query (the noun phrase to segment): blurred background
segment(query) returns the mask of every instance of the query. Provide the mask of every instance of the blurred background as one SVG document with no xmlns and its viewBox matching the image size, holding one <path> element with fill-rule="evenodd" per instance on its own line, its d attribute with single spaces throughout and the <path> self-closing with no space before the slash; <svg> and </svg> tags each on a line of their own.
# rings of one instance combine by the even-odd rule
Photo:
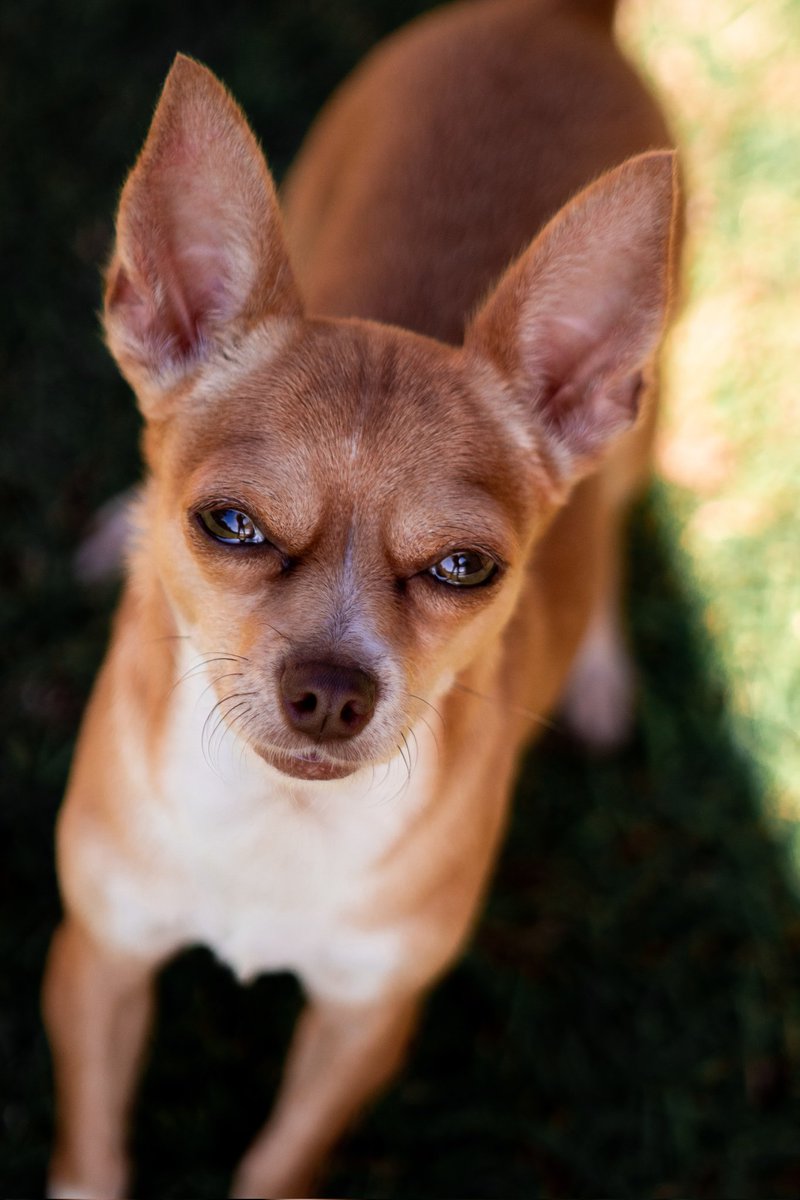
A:
<svg viewBox="0 0 800 1200">
<path fill-rule="evenodd" d="M 667 109 L 686 161 L 690 230 L 686 303 L 666 356 L 667 399 L 656 481 L 633 522 L 631 629 L 642 674 L 639 723 L 633 745 L 607 762 L 586 762 L 557 732 L 530 755 L 488 909 L 466 958 L 433 996 L 406 1074 L 335 1155 L 326 1194 L 368 1197 L 483 1196 L 790 1197 L 800 1193 L 800 542 L 797 532 L 800 312 L 800 0 L 622 0 L 619 27 L 624 45 Z M 136 478 L 138 421 L 131 397 L 103 348 L 95 315 L 118 190 L 146 131 L 161 83 L 176 49 L 211 65 L 242 102 L 280 177 L 326 94 L 378 38 L 429 5 L 408 0 L 280 0 L 179 3 L 175 0 L 0 0 L 2 319 L 0 323 L 0 626 L 2 633 L 0 756 L 0 1176 L 5 1194 L 36 1195 L 43 1187 L 52 1117 L 48 1056 L 38 1014 L 38 984 L 58 905 L 52 862 L 52 829 L 83 705 L 105 643 L 114 594 L 80 590 L 71 574 L 71 556 L 95 507 Z M 199 949 L 173 964 L 162 979 L 159 1023 L 136 1123 L 137 1195 L 224 1195 L 229 1169 L 268 1109 L 299 997 L 292 979 L 264 979 L 245 990 Z"/>
</svg>

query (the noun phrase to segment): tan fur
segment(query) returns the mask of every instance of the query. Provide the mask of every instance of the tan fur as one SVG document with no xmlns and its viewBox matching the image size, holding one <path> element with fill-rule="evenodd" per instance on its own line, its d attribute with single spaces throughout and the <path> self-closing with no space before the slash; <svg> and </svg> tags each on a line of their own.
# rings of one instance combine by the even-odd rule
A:
<svg viewBox="0 0 800 1200">
<path fill-rule="evenodd" d="M 123 192 L 106 295 L 107 339 L 147 418 L 144 452 L 148 470 L 127 586 L 108 656 L 87 713 L 59 826 L 59 872 L 67 917 L 52 950 L 43 1000 L 54 1053 L 59 1119 L 50 1190 L 57 1195 L 123 1195 L 127 1185 L 125 1120 L 149 1021 L 151 980 L 160 963 L 190 941 L 205 941 L 244 978 L 264 969 L 294 969 L 308 993 L 274 1115 L 238 1168 L 235 1195 L 304 1195 L 333 1142 L 400 1063 L 422 995 L 456 957 L 472 924 L 497 849 L 520 751 L 567 686 L 567 707 L 588 742 L 611 744 L 630 717 L 631 679 L 618 619 L 620 530 L 628 500 L 646 472 L 655 400 L 655 358 L 668 307 L 673 238 L 673 159 L 659 114 L 612 44 L 602 5 L 526 0 L 476 0 L 430 15 L 378 48 L 321 114 L 286 186 L 286 237 L 266 165 L 239 109 L 204 67 L 179 57 L 169 76 L 147 142 Z M 311 664 L 325 664 L 324 679 L 372 681 L 366 722 L 331 734 L 327 716 L 311 735 L 293 714 L 286 681 Z M 224 508 L 246 512 L 272 546 L 223 546 L 203 529 L 197 513 Z M 428 568 L 465 549 L 499 565 L 488 585 L 460 589 L 433 579 Z M 329 719 L 353 718 L 340 698 Z"/>
</svg>

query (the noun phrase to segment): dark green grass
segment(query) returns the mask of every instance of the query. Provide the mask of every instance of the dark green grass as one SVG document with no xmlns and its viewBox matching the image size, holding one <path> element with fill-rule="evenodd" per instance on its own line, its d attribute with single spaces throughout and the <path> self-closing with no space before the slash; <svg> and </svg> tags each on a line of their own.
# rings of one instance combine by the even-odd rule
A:
<svg viewBox="0 0 800 1200">
<path fill-rule="evenodd" d="M 606 763 L 589 763 L 555 734 L 526 763 L 510 834 L 487 910 L 465 960 L 434 994 L 404 1077 L 335 1155 L 327 1194 L 345 1196 L 792 1196 L 800 1193 L 800 908 L 787 881 L 785 857 L 765 829 L 757 779 L 731 731 L 723 678 L 703 633 L 662 498 L 654 497 L 635 520 L 631 590 L 634 637 L 643 677 L 640 721 L 632 747 Z M 335 82 L 377 37 L 423 5 L 371 2 L 197 5 L 57 0 L 0 7 L 5 152 L 0 173 L 3 285 L 0 471 L 0 616 L 3 638 L 0 841 L 0 1186 L 5 1194 L 36 1195 L 43 1184 L 52 1117 L 48 1057 L 38 1015 L 38 991 L 46 945 L 58 914 L 52 859 L 52 830 L 81 710 L 106 637 L 112 597 L 81 594 L 70 577 L 69 556 L 93 507 L 135 477 L 138 418 L 97 334 L 98 268 L 108 248 L 115 194 L 144 134 L 161 80 L 177 48 L 207 60 L 242 99 L 278 171 L 284 168 L 309 119 Z M 137 1195 L 221 1196 L 231 1165 L 267 1110 L 299 998 L 290 979 L 265 979 L 243 990 L 202 950 L 177 961 L 163 976 L 159 1025 L 136 1123 Z"/>
</svg>

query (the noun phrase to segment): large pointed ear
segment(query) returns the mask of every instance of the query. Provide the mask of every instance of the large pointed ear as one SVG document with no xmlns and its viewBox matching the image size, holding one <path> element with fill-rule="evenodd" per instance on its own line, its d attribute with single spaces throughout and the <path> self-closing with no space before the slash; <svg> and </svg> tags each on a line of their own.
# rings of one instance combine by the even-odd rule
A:
<svg viewBox="0 0 800 1200">
<path fill-rule="evenodd" d="M 157 403 L 159 395 L 249 326 L 268 315 L 299 315 L 301 305 L 286 253 L 275 191 L 263 155 L 242 113 L 216 78 L 197 62 L 179 54 L 170 70 L 142 152 L 123 189 L 117 220 L 115 247 L 107 275 L 104 321 L 109 346 L 147 413 Z"/>
<path fill-rule="evenodd" d="M 669 151 L 643 154 L 607 174 L 562 209 L 504 276 L 467 331 L 465 345 L 491 360 L 510 384 L 513 396 L 533 418 L 556 491 L 561 491 L 597 462 L 611 441 L 635 424 L 647 366 L 658 346 L 668 308 L 675 197 L 675 155 Z"/>
</svg>

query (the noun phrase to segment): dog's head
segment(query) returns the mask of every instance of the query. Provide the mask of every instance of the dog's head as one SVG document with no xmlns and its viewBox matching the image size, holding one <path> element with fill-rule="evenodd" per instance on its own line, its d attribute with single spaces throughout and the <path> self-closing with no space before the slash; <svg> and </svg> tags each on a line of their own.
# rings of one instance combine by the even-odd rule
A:
<svg viewBox="0 0 800 1200">
<path fill-rule="evenodd" d="M 236 689 L 215 679 L 225 716 L 263 757 L 291 776 L 332 779 L 393 756 L 403 733 L 461 670 L 479 655 L 491 654 L 516 602 L 532 543 L 568 490 L 636 420 L 643 370 L 656 349 L 665 315 L 673 189 L 672 155 L 643 155 L 606 176 L 561 212 L 503 277 L 456 348 L 365 320 L 316 320 L 306 315 L 286 251 L 275 193 L 263 156 L 240 111 L 209 71 L 180 57 L 169 76 L 146 143 L 122 195 L 105 299 L 105 324 L 110 348 L 135 390 L 146 421 L 145 451 L 150 473 L 140 554 L 157 574 L 179 627 L 199 654 L 235 661 Z"/>
</svg>

